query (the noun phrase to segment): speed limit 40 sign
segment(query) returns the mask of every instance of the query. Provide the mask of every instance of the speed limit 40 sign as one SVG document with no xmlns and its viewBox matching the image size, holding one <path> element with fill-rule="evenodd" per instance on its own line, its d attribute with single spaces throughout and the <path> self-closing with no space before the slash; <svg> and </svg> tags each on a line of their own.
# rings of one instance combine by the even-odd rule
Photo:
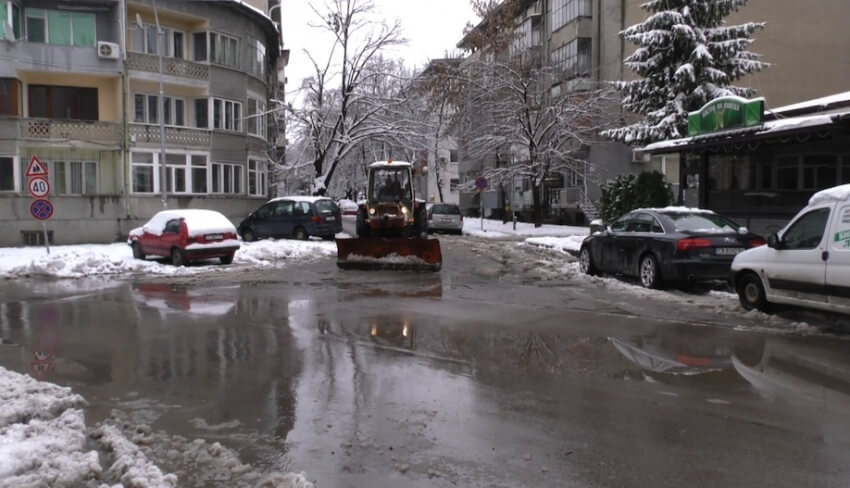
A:
<svg viewBox="0 0 850 488">
<path fill-rule="evenodd" d="M 28 187 L 30 195 L 37 199 L 45 197 L 50 193 L 50 187 L 49 183 L 47 179 L 43 177 L 34 177 L 29 180 Z"/>
</svg>

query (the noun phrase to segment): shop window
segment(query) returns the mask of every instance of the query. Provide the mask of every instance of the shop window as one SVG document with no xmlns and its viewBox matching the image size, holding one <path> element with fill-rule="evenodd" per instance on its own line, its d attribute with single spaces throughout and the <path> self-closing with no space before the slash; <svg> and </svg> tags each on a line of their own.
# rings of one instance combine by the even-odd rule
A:
<svg viewBox="0 0 850 488">
<path fill-rule="evenodd" d="M 799 174 L 799 157 L 782 157 L 777 159 L 776 168 L 776 179 L 775 181 L 776 189 L 781 190 L 797 190 L 799 186 L 800 175 Z"/>
</svg>

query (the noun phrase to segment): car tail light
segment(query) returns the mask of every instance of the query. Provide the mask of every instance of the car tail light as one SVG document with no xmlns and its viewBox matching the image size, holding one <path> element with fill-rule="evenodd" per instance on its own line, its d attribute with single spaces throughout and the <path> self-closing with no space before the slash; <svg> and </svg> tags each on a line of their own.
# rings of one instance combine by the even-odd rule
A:
<svg viewBox="0 0 850 488">
<path fill-rule="evenodd" d="M 755 239 L 751 239 L 749 243 L 751 248 L 752 247 L 757 247 L 762 246 L 766 244 L 766 241 L 763 239 L 757 238 Z"/>
<path fill-rule="evenodd" d="M 195 237 L 191 237 L 191 236 L 187 238 L 187 242 L 190 244 L 197 242 L 197 239 Z"/>
<path fill-rule="evenodd" d="M 313 216 L 312 219 L 311 219 L 314 224 L 317 224 L 321 222 L 321 217 L 317 216 Z"/>
<path fill-rule="evenodd" d="M 432 212 L 428 212 L 428 219 L 429 221 L 433 220 L 433 214 Z"/>
<path fill-rule="evenodd" d="M 678 241 L 677 247 L 679 251 L 685 251 L 695 249 L 711 247 L 711 242 L 709 239 L 693 238 L 689 238 L 687 239 L 683 239 Z"/>
</svg>

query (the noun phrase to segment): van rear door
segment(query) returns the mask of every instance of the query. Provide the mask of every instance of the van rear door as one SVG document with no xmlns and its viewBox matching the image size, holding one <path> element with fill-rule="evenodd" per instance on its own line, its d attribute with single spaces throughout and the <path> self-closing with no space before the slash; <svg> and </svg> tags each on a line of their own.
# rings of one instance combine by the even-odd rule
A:
<svg viewBox="0 0 850 488">
<path fill-rule="evenodd" d="M 830 304 L 846 311 L 850 310 L 850 203 L 844 202 L 837 205 L 834 214 L 828 235 L 828 258 L 826 262 L 826 285 Z"/>
</svg>

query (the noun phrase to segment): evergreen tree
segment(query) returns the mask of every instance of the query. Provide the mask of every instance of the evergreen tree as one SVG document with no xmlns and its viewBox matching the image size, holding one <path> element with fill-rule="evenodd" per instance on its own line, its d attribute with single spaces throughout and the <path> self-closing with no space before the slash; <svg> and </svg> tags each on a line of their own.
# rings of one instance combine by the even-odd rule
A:
<svg viewBox="0 0 850 488">
<path fill-rule="evenodd" d="M 733 95 L 748 97 L 753 95 L 753 89 L 731 85 L 735 81 L 748 74 L 760 71 L 768 66 L 758 55 L 747 50 L 753 41 L 750 37 L 755 30 L 763 28 L 765 24 L 753 22 L 732 26 L 725 25 L 724 18 L 744 6 L 749 0 L 650 0 L 641 6 L 650 14 L 645 21 L 630 27 L 619 34 L 637 46 L 636 51 L 625 60 L 625 65 L 640 75 L 640 79 L 616 82 L 615 86 L 624 94 L 622 105 L 627 111 L 643 116 L 641 122 L 603 132 L 606 137 L 629 144 L 644 144 L 660 140 L 682 137 L 686 135 L 688 112 L 697 110 L 706 103 L 718 97 Z"/>
</svg>

